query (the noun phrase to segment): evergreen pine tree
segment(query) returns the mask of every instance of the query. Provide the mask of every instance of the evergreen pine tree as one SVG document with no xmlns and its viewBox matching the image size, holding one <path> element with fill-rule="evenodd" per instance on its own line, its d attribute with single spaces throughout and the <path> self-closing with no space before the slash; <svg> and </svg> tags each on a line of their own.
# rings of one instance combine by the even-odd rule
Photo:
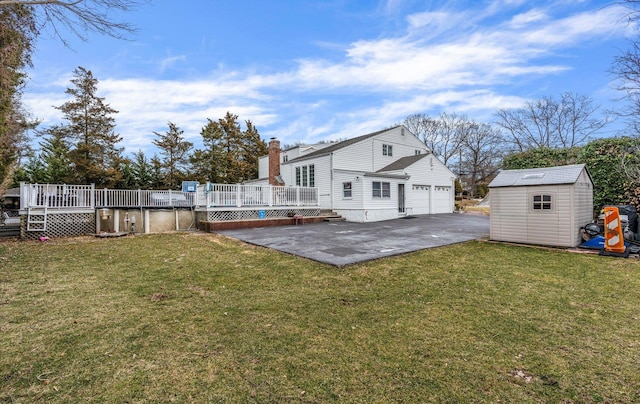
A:
<svg viewBox="0 0 640 404">
<path fill-rule="evenodd" d="M 245 121 L 247 129 L 243 131 L 238 121 L 238 116 L 227 112 L 224 118 L 212 122 L 210 118 L 201 131 L 204 146 L 204 150 L 196 150 L 191 160 L 197 178 L 201 181 L 208 181 L 220 183 L 241 183 L 250 179 L 258 178 L 258 161 L 259 157 L 267 154 L 267 145 L 261 139 L 257 129 L 250 121 Z"/>
<path fill-rule="evenodd" d="M 169 130 L 163 134 L 154 132 L 158 139 L 153 140 L 153 144 L 159 148 L 162 157 L 160 161 L 163 172 L 164 186 L 170 189 L 178 189 L 181 181 L 186 180 L 187 167 L 188 161 L 188 154 L 193 146 L 193 143 L 186 141 L 183 136 L 184 131 L 180 130 L 173 122 L 168 122 Z"/>
<path fill-rule="evenodd" d="M 94 183 L 98 186 L 108 187 L 113 186 L 120 180 L 121 174 L 118 170 L 122 161 L 122 148 L 115 147 L 122 139 L 115 131 L 115 120 L 112 115 L 118 112 L 105 103 L 103 98 L 96 96 L 98 80 L 93 77 L 91 71 L 79 67 L 74 70 L 74 77 L 71 81 L 72 87 L 68 88 L 65 92 L 74 98 L 56 108 L 63 112 L 63 116 L 67 123 L 51 128 L 47 131 L 50 135 L 61 138 L 70 145 L 69 158 L 73 166 L 73 182 L 80 184 Z"/>
</svg>

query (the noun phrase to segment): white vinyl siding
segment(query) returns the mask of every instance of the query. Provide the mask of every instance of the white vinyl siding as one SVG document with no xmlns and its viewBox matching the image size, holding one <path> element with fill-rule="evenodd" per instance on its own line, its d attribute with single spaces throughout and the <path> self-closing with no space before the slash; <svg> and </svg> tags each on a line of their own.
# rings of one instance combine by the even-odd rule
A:
<svg viewBox="0 0 640 404">
<path fill-rule="evenodd" d="M 281 176 L 285 184 L 289 186 L 296 185 L 302 181 L 302 166 L 309 166 L 313 165 L 313 187 L 317 187 L 319 191 L 320 208 L 325 209 L 331 209 L 332 205 L 331 196 L 331 179 L 330 156 L 326 155 L 296 163 L 291 161 L 281 165 Z M 297 176 L 298 168 L 300 173 L 300 182 L 297 182 Z"/>
<path fill-rule="evenodd" d="M 414 184 L 418 186 L 416 187 L 409 185 L 405 187 L 407 212 L 414 214 L 434 214 L 451 213 L 454 209 L 453 180 L 453 175 L 449 169 L 444 166 L 437 158 L 430 156 L 426 156 L 402 171 L 410 176 L 407 184 Z"/>
<path fill-rule="evenodd" d="M 369 172 L 375 172 L 388 165 L 394 161 L 402 157 L 415 155 L 416 150 L 422 150 L 426 152 L 426 146 L 416 137 L 407 132 L 401 136 L 401 128 L 395 128 L 376 136 L 335 151 L 333 155 L 334 168 L 339 169 Z M 382 144 L 392 145 L 392 157 L 382 155 Z"/>
</svg>

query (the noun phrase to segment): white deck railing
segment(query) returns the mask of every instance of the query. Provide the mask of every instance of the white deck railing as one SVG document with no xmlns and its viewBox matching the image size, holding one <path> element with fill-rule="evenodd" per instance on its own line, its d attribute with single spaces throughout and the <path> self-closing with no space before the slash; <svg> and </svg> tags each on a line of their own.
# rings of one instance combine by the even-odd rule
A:
<svg viewBox="0 0 640 404">
<path fill-rule="evenodd" d="M 198 201 L 202 200 L 206 201 L 204 206 L 211 207 L 244 207 L 267 206 L 319 206 L 318 192 L 318 188 L 300 187 L 291 187 L 264 185 L 213 184 L 209 183 L 203 185 L 199 185 L 197 193 Z"/>
<path fill-rule="evenodd" d="M 184 193 L 180 191 L 164 190 L 137 190 L 97 189 L 92 185 L 40 184 L 29 184 L 21 183 L 21 209 L 37 208 L 112 208 L 169 207 L 238 207 L 297 206 L 319 206 L 318 188 L 284 187 L 265 185 L 215 184 L 208 183 L 203 185 L 199 185 L 195 193 Z"/>
</svg>

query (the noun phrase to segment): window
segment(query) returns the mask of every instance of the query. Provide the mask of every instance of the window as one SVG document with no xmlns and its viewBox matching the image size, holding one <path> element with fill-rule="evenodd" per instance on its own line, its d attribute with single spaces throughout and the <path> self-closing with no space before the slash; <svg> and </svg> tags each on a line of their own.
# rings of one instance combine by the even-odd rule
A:
<svg viewBox="0 0 640 404">
<path fill-rule="evenodd" d="M 376 181 L 372 182 L 372 196 L 375 198 L 390 198 L 390 183 L 388 182 L 379 182 Z"/>
<path fill-rule="evenodd" d="M 535 211 L 552 211 L 552 195 L 532 195 L 532 209 Z"/>
<path fill-rule="evenodd" d="M 352 198 L 352 183 L 350 182 L 344 182 L 343 185 L 343 198 Z"/>
<path fill-rule="evenodd" d="M 415 149 L 415 155 L 419 155 L 421 154 L 421 150 L 417 149 Z"/>
<path fill-rule="evenodd" d="M 312 165 L 297 167 L 295 169 L 295 184 L 298 186 L 307 187 L 315 187 L 315 168 L 313 164 Z"/>
<path fill-rule="evenodd" d="M 283 158 L 283 162 L 288 162 L 288 155 L 284 155 Z"/>
<path fill-rule="evenodd" d="M 382 154 L 385 156 L 392 156 L 392 145 L 384 144 L 382 146 Z"/>
</svg>

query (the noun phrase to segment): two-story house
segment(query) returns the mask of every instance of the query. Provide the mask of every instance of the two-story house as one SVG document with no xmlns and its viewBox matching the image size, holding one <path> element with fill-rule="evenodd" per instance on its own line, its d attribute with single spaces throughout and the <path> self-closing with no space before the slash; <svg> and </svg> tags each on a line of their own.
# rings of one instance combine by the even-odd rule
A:
<svg viewBox="0 0 640 404">
<path fill-rule="evenodd" d="M 333 210 L 350 221 L 369 222 L 393 219 L 407 215 L 449 213 L 454 210 L 454 174 L 428 150 L 424 144 L 404 126 L 397 126 L 339 142 L 307 146 L 301 145 L 281 152 L 279 141 L 272 139 L 269 144 L 269 155 L 260 158 L 259 169 L 260 179 L 254 182 L 276 185 L 315 187 L 319 189 L 320 208 Z"/>
</svg>

